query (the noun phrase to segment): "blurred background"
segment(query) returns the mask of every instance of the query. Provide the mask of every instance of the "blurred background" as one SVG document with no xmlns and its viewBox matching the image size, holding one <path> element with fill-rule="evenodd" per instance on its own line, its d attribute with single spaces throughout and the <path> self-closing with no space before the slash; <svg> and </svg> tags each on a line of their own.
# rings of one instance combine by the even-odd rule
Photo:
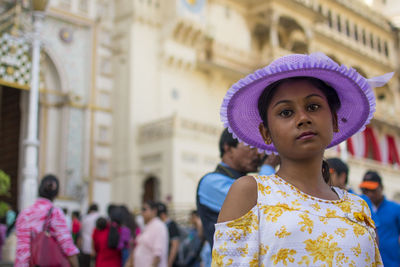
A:
<svg viewBox="0 0 400 267">
<path fill-rule="evenodd" d="M 400 0 L 139 0 L 38 0 L 34 1 L 0 0 L 0 168 L 3 172 L 0 182 L 10 180 L 10 188 L 0 198 L 15 210 L 20 210 L 30 204 L 35 197 L 39 178 L 48 173 L 57 175 L 61 182 L 61 193 L 55 204 L 68 209 L 86 211 L 90 203 L 97 202 L 103 213 L 109 203 L 125 203 L 131 210 L 138 211 L 144 199 L 166 202 L 175 218 L 194 208 L 197 183 L 204 174 L 213 170 L 219 161 L 218 140 L 223 129 L 219 117 L 219 108 L 223 97 L 229 87 L 247 74 L 266 65 L 277 57 L 291 53 L 323 52 L 338 62 L 353 67 L 368 78 L 395 71 L 395 77 L 384 87 L 375 89 L 377 110 L 371 124 L 364 130 L 337 147 L 330 149 L 326 156 L 339 156 L 350 165 L 350 185 L 356 191 L 366 169 L 376 169 L 383 178 L 385 194 L 389 199 L 400 201 L 400 118 L 399 50 Z M 30 99 L 30 90 L 38 91 L 36 99 Z"/>
</svg>

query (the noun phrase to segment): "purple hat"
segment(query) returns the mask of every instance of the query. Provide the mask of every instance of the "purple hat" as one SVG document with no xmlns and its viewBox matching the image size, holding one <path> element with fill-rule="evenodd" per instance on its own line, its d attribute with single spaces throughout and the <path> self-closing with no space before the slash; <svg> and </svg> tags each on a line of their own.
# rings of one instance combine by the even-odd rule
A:
<svg viewBox="0 0 400 267">
<path fill-rule="evenodd" d="M 266 145 L 259 131 L 259 124 L 263 122 L 259 115 L 258 106 L 258 99 L 266 87 L 275 82 L 287 78 L 304 76 L 309 77 L 313 77 L 322 80 L 335 89 L 341 102 L 341 108 L 337 111 L 339 132 L 333 134 L 333 139 L 327 148 L 337 145 L 351 136 L 356 133 L 363 130 L 370 121 L 375 111 L 375 96 L 372 88 L 382 86 L 393 76 L 394 72 L 370 79 L 366 79 L 354 69 L 338 64 L 321 52 L 309 54 L 295 54 L 284 56 L 274 61 L 264 68 L 258 70 L 237 82 L 229 89 L 224 98 L 220 111 L 221 119 L 225 127 L 232 133 L 235 138 L 251 147 L 256 147 L 261 151 L 269 153 L 277 151 L 273 144 Z"/>
</svg>

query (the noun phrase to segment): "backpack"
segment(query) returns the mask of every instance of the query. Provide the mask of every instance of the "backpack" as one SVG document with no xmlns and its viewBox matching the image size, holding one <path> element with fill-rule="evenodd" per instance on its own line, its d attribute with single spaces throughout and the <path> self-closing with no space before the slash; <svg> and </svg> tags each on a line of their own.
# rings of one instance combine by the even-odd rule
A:
<svg viewBox="0 0 400 267">
<path fill-rule="evenodd" d="M 183 267 L 189 267 L 199 261 L 201 250 L 203 246 L 205 239 L 200 239 L 197 235 L 197 231 L 192 229 L 190 230 L 179 227 L 180 233 L 180 242 L 178 252 L 175 263 L 176 266 Z"/>
</svg>

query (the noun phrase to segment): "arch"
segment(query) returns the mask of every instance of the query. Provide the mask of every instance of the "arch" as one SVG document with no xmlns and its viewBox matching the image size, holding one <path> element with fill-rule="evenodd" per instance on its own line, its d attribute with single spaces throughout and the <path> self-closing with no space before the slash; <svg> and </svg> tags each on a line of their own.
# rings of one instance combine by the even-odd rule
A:
<svg viewBox="0 0 400 267">
<path fill-rule="evenodd" d="M 149 201 L 158 201 L 159 199 L 160 194 L 159 193 L 160 184 L 159 180 L 156 176 L 152 175 L 150 175 L 144 180 L 143 185 L 143 189 L 142 202 Z"/>
<path fill-rule="evenodd" d="M 278 31 L 279 43 L 281 47 L 292 52 L 299 53 L 307 53 L 309 49 L 308 48 L 308 39 L 304 29 L 301 24 L 294 19 L 290 17 L 286 16 L 280 16 L 278 26 Z"/>
<path fill-rule="evenodd" d="M 66 183 L 67 181 L 66 176 L 68 175 L 66 171 L 67 141 L 66 135 L 68 127 L 68 112 L 65 106 L 67 100 L 66 95 L 68 91 L 67 82 L 67 75 L 58 58 L 50 48 L 46 47 L 44 51 L 44 56 L 41 65 L 41 71 L 44 76 L 41 80 L 44 86 L 45 92 L 41 94 L 40 98 L 39 117 L 39 137 L 41 144 L 39 153 L 40 173 L 42 175 L 46 173 L 54 173 L 59 176 L 60 181 L 61 195 L 65 194 L 70 191 L 69 187 Z"/>
<path fill-rule="evenodd" d="M 42 50 L 45 55 L 47 56 L 48 62 L 54 66 L 55 72 L 59 78 L 61 92 L 66 93 L 68 93 L 69 89 L 69 85 L 66 77 L 68 77 L 65 69 L 63 64 L 62 64 L 54 51 L 49 46 L 45 46 Z"/>
</svg>

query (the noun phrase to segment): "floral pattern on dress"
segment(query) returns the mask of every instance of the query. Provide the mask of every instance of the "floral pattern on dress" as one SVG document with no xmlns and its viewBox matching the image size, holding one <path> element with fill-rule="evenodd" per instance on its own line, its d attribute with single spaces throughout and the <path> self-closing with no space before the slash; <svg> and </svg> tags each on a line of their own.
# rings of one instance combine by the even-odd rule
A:
<svg viewBox="0 0 400 267">
<path fill-rule="evenodd" d="M 216 231 L 214 237 L 213 262 L 211 266 L 350 266 L 383 266 L 377 245 L 375 241 L 375 227 L 371 218 L 369 208 L 361 198 L 340 189 L 334 188 L 339 196 L 340 200 L 324 200 L 306 194 L 276 175 L 269 176 L 256 176 L 258 195 L 257 204 L 245 215 L 235 220 L 216 224 Z"/>
</svg>

